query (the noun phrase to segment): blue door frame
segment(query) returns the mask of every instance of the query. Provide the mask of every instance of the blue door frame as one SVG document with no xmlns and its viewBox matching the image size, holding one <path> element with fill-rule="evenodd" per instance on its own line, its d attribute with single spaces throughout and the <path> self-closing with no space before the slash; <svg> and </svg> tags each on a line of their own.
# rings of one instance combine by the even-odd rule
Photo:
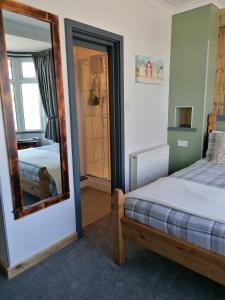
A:
<svg viewBox="0 0 225 300">
<path fill-rule="evenodd" d="M 65 30 L 66 36 L 67 58 L 68 78 L 70 113 L 72 148 L 73 170 L 75 205 L 76 227 L 78 237 L 79 239 L 82 235 L 81 202 L 80 195 L 80 177 L 79 156 L 78 139 L 77 118 L 75 80 L 76 80 L 74 71 L 76 67 L 73 57 L 73 47 L 77 45 L 100 50 L 103 48 L 107 49 L 109 61 L 109 102 L 110 124 L 110 138 L 111 160 L 111 178 L 112 192 L 114 188 L 120 188 L 124 190 L 125 186 L 124 144 L 124 98 L 123 47 L 123 37 L 119 35 L 94 27 L 68 19 L 65 19 Z"/>
</svg>

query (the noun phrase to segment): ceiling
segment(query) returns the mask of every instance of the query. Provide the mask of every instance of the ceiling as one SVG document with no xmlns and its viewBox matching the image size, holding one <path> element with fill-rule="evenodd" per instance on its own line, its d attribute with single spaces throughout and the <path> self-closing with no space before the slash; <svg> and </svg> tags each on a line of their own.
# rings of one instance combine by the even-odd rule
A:
<svg viewBox="0 0 225 300">
<path fill-rule="evenodd" d="M 44 50 L 49 49 L 52 47 L 51 43 L 49 43 L 32 39 L 18 36 L 10 35 L 6 34 L 5 37 L 6 41 L 7 51 L 16 52 L 35 52 Z"/>
<path fill-rule="evenodd" d="M 155 6 L 168 12 L 172 14 L 175 14 L 193 9 L 206 5 L 211 4 L 211 3 L 218 7 L 220 9 L 225 8 L 225 0 L 143 0 L 143 1 Z"/>
<path fill-rule="evenodd" d="M 42 30 L 46 30 L 48 31 L 50 30 L 50 26 L 48 22 L 41 21 L 30 17 L 25 16 L 21 14 L 14 13 L 9 11 L 3 10 L 3 17 L 4 21 L 13 22 L 14 22 L 18 24 L 18 26 L 25 26 L 33 28 L 38 28 Z"/>
<path fill-rule="evenodd" d="M 7 51 L 20 52 L 35 52 L 52 48 L 51 41 L 51 28 L 49 23 L 34 19 L 34 18 L 27 17 L 23 15 L 14 13 L 4 10 L 3 11 L 3 19 L 5 32 Z"/>
</svg>

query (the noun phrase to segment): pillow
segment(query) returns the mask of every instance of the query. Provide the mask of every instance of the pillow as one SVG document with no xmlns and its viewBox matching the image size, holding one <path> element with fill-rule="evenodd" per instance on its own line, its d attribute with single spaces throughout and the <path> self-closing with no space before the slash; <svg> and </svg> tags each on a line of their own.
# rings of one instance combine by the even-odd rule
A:
<svg viewBox="0 0 225 300">
<path fill-rule="evenodd" d="M 208 149 L 206 154 L 206 158 L 210 161 L 214 163 L 221 164 L 225 164 L 225 132 L 219 131 L 214 131 L 209 134 Z"/>
<path fill-rule="evenodd" d="M 54 143 L 52 140 L 46 138 L 43 138 L 39 139 L 39 146 L 43 146 L 50 145 Z"/>
<path fill-rule="evenodd" d="M 210 132 L 208 140 L 208 148 L 206 153 L 206 157 L 208 160 L 212 160 L 215 150 L 216 146 L 216 137 L 217 131 L 214 131 Z"/>
</svg>

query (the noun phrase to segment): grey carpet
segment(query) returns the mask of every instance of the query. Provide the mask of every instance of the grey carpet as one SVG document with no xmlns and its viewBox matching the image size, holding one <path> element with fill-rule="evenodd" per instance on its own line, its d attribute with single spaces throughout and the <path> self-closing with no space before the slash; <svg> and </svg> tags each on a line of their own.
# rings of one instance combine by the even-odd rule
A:
<svg viewBox="0 0 225 300">
<path fill-rule="evenodd" d="M 86 228 L 84 237 L 80 240 L 75 242 L 61 251 L 53 255 L 37 266 L 9 281 L 0 274 L 0 299 L 4 300 L 8 299 L 13 300 L 21 299 L 38 300 L 45 299 L 49 300 L 68 299 L 132 299 L 171 299 L 175 300 L 188 299 L 194 300 L 209 299 L 225 299 L 225 287 L 215 283 L 177 264 L 130 243 L 128 245 L 128 261 L 123 267 L 119 267 L 114 264 L 111 259 L 111 217 L 106 217 L 101 220 L 93 224 Z"/>
</svg>

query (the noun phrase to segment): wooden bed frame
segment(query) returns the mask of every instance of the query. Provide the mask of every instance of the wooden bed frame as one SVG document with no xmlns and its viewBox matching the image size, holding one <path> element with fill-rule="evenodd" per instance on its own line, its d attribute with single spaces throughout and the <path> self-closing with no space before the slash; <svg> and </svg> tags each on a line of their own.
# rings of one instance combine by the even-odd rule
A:
<svg viewBox="0 0 225 300">
<path fill-rule="evenodd" d="M 22 191 L 26 192 L 43 200 L 47 198 L 49 198 L 50 194 L 49 187 L 49 176 L 48 171 L 46 167 L 41 167 L 39 170 L 38 174 L 39 178 L 39 182 L 35 182 L 21 176 L 21 181 Z"/>
<path fill-rule="evenodd" d="M 185 241 L 162 232 L 149 226 L 139 223 L 124 216 L 124 209 L 125 198 L 122 190 L 116 189 L 113 194 L 112 201 L 113 234 L 113 251 L 114 261 L 119 265 L 125 264 L 126 256 L 125 243 L 126 239 L 130 239 L 138 243 L 148 249 L 172 260 L 186 267 L 211 279 L 225 286 L 225 256 L 214 253 Z M 208 133 L 216 129 L 217 117 L 215 113 L 209 115 L 208 124 Z"/>
</svg>

